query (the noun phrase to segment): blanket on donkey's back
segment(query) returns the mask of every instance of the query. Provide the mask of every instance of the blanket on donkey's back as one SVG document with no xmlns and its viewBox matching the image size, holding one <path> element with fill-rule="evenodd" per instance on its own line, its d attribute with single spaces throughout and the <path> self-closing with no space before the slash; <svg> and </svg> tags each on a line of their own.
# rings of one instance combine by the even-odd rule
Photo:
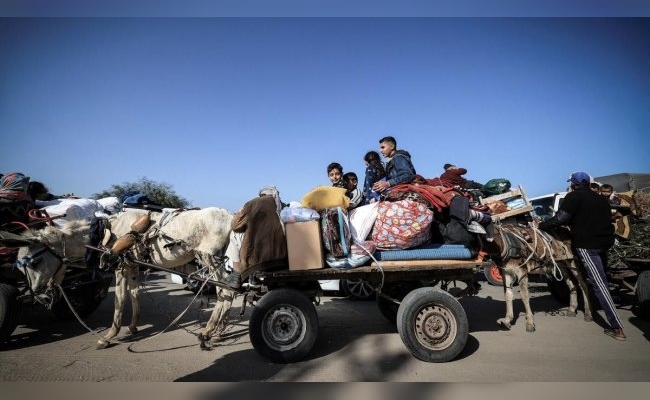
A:
<svg viewBox="0 0 650 400">
<path fill-rule="evenodd" d="M 475 251 L 463 245 L 453 244 L 428 244 L 416 248 L 405 250 L 395 250 L 379 251 L 375 252 L 374 257 L 379 261 L 419 260 L 440 259 L 472 259 L 477 255 Z"/>
<path fill-rule="evenodd" d="M 79 199 L 59 199 L 48 201 L 36 201 L 36 206 L 45 211 L 49 216 L 54 218 L 53 223 L 58 227 L 62 227 L 69 222 L 75 220 L 86 220 L 91 221 L 95 216 L 95 212 L 104 212 L 104 208 L 101 203 L 93 199 L 81 198 Z"/>
</svg>

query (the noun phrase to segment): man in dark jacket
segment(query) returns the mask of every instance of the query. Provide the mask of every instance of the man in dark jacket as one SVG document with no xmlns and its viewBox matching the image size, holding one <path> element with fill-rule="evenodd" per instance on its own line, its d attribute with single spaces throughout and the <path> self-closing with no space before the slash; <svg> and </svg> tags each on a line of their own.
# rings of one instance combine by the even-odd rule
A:
<svg viewBox="0 0 650 400">
<path fill-rule="evenodd" d="M 626 340 L 622 325 L 609 291 L 605 270 L 607 263 L 607 253 L 615 241 L 609 202 L 597 193 L 590 189 L 590 176 L 583 172 L 575 172 L 570 176 L 571 191 L 567 194 L 555 215 L 551 218 L 539 224 L 539 229 L 548 230 L 561 225 L 566 225 L 570 227 L 573 250 L 584 267 L 587 274 L 592 283 L 592 287 L 610 325 L 611 329 L 605 329 L 604 333 L 618 340 Z"/>
<path fill-rule="evenodd" d="M 379 140 L 381 154 L 388 160 L 385 168 L 386 172 L 386 180 L 376 182 L 373 186 L 373 190 L 377 192 L 381 192 L 393 186 L 403 183 L 411 183 L 415 177 L 416 173 L 415 169 L 412 163 L 410 153 L 404 150 L 397 150 L 395 137 L 387 136 Z"/>
</svg>

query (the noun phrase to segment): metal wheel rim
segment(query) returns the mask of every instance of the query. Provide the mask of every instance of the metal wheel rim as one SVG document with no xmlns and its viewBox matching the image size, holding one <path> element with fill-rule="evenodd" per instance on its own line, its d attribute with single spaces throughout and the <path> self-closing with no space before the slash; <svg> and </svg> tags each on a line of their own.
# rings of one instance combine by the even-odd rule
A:
<svg viewBox="0 0 650 400">
<path fill-rule="evenodd" d="M 436 305 L 422 307 L 418 312 L 415 318 L 415 336 L 419 343 L 424 347 L 431 350 L 439 350 L 449 347 L 453 342 L 457 335 L 458 328 L 456 320 L 450 310 L 444 307 Z"/>
<path fill-rule="evenodd" d="M 297 346 L 304 339 L 306 332 L 306 322 L 304 314 L 298 308 L 288 305 L 279 305 L 268 312 L 264 319 L 262 329 L 262 333 L 265 341 L 273 350 L 283 351 Z"/>
<path fill-rule="evenodd" d="M 353 279 L 354 280 L 348 279 L 348 288 L 353 295 L 363 298 L 368 297 L 374 293 L 374 289 L 372 285 L 368 282 L 362 279 L 357 279 L 359 280 Z"/>
<path fill-rule="evenodd" d="M 498 267 L 494 265 L 491 265 L 489 271 L 489 273 L 494 280 L 502 282 L 503 278 Z"/>
</svg>

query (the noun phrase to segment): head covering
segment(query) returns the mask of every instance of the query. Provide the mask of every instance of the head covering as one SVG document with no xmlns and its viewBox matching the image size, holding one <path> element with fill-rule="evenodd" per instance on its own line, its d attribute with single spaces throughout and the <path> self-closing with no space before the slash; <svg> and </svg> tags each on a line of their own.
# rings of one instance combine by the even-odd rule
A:
<svg viewBox="0 0 650 400">
<path fill-rule="evenodd" d="M 274 198 L 275 200 L 278 214 L 281 212 L 282 208 L 281 200 L 280 199 L 279 192 L 276 187 L 277 186 L 269 185 L 261 188 L 259 192 L 259 196 L 270 196 Z"/>
<path fill-rule="evenodd" d="M 591 178 L 587 173 L 583 172 L 574 172 L 567 181 L 572 183 L 573 184 L 588 184 L 591 182 Z"/>
<path fill-rule="evenodd" d="M 444 163 L 443 169 L 446 170 L 450 167 L 454 165 L 453 164 L 447 163 L 445 165 Z"/>
<path fill-rule="evenodd" d="M 4 175 L 0 179 L 0 197 L 16 201 L 27 201 L 33 203 L 33 201 L 27 192 L 30 178 L 21 173 L 15 172 L 11 172 Z"/>
<path fill-rule="evenodd" d="M 29 184 L 30 178 L 21 173 L 17 172 L 11 172 L 0 177 L 0 188 L 4 189 L 16 191 L 26 192 Z"/>
</svg>

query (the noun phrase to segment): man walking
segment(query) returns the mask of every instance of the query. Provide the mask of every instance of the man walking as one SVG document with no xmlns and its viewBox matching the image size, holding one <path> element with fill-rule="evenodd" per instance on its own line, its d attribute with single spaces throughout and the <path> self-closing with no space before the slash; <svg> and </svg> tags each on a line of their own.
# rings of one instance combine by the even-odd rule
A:
<svg viewBox="0 0 650 400">
<path fill-rule="evenodd" d="M 600 304 L 610 325 L 610 329 L 605 329 L 603 333 L 617 340 L 626 340 L 622 325 L 609 291 L 605 270 L 607 263 L 607 252 L 614 243 L 614 228 L 611 222 L 611 214 L 609 201 L 590 189 L 590 176 L 584 172 L 575 172 L 570 176 L 571 190 L 566 196 L 555 216 L 539 224 L 539 229 L 548 230 L 561 225 L 568 225 L 570 229 L 573 249 L 583 266 L 593 286 L 594 293 Z"/>
</svg>

